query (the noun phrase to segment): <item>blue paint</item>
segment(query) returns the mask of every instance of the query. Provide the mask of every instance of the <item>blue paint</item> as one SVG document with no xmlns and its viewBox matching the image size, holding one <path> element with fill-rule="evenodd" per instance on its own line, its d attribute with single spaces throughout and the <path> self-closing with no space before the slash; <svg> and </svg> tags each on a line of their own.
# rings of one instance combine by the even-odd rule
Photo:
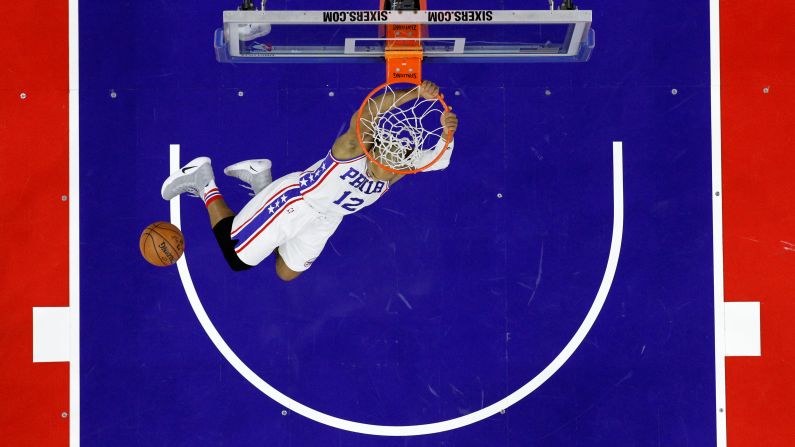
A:
<svg viewBox="0 0 795 447">
<path fill-rule="evenodd" d="M 415 424 L 450 419 L 497 401 L 527 382 L 559 352 L 582 320 L 598 288 L 609 249 L 612 220 L 611 141 L 624 141 L 626 218 L 623 247 L 615 282 L 601 315 L 582 346 L 553 378 L 506 413 L 453 432 L 407 439 L 387 439 L 342 432 L 289 413 L 248 384 L 215 350 L 190 309 L 175 269 L 155 269 L 139 258 L 136 238 L 148 223 L 168 218 L 168 205 L 159 198 L 159 186 L 168 173 L 168 144 L 181 143 L 183 161 L 202 154 L 212 157 L 219 187 L 233 209 L 240 209 L 249 196 L 220 170 L 243 158 L 272 158 L 275 177 L 305 168 L 326 154 L 339 129 L 384 73 L 374 65 L 228 65 L 215 62 L 211 36 L 227 6 L 143 1 L 131 5 L 81 2 L 81 307 L 82 443 L 86 446 L 127 445 L 525 445 L 548 446 L 715 445 L 708 18 L 707 5 L 675 1 L 664 4 L 590 5 L 601 41 L 587 64 L 427 65 L 424 75 L 440 84 L 461 121 L 451 168 L 402 180 L 375 205 L 346 218 L 315 265 L 293 284 L 279 282 L 268 259 L 256 269 L 236 274 L 227 268 L 212 237 L 201 201 L 183 198 L 182 217 L 192 275 L 206 310 L 229 344 L 260 376 L 297 401 L 339 417 L 377 424 Z M 438 0 L 431 7 L 459 9 L 488 7 L 481 2 Z M 319 2 L 281 1 L 280 9 L 314 9 Z M 526 9 L 525 2 L 505 0 L 493 8 Z"/>
</svg>

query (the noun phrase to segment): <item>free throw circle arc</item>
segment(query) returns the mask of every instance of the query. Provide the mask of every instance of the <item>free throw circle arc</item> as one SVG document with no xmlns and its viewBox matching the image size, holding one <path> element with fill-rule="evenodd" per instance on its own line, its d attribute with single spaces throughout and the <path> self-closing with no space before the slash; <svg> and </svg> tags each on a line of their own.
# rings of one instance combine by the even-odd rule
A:
<svg viewBox="0 0 795 447">
<path fill-rule="evenodd" d="M 622 243 L 624 214 L 623 197 L 622 142 L 613 142 L 613 226 L 611 244 L 604 275 L 591 307 L 578 329 L 558 355 L 540 372 L 523 386 L 504 398 L 475 412 L 449 420 L 417 425 L 379 425 L 362 423 L 336 417 L 310 408 L 290 398 L 270 385 L 247 366 L 228 345 L 213 324 L 202 305 L 191 278 L 186 254 L 177 263 L 182 284 L 192 308 L 205 332 L 222 355 L 242 376 L 263 393 L 286 408 L 319 423 L 343 430 L 364 434 L 384 436 L 413 436 L 430 434 L 453 430 L 478 422 L 496 414 L 523 399 L 547 381 L 572 356 L 594 324 L 606 300 L 616 272 Z M 171 222 L 180 228 L 180 199 L 178 195 L 170 201 Z M 179 167 L 179 145 L 171 145 L 171 172 Z"/>
</svg>

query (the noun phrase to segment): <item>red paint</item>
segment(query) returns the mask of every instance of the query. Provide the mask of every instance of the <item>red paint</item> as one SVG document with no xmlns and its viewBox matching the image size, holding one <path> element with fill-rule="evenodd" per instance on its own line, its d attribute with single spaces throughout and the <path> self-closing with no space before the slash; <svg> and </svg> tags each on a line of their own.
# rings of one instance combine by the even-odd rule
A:
<svg viewBox="0 0 795 447">
<path fill-rule="evenodd" d="M 0 220 L 0 247 L 4 248 L 0 262 L 0 298 L 3 310 L 0 314 L 0 350 L 4 366 L 0 371 L 0 429 L 3 445 L 26 446 L 68 446 L 69 417 L 63 418 L 61 412 L 69 412 L 69 363 L 32 363 L 32 307 L 37 306 L 68 306 L 68 202 L 60 198 L 68 193 L 68 8 L 66 0 L 51 2 L 4 2 L 3 14 L 8 19 L 4 26 L 5 39 L 0 41 L 3 62 L 0 66 L 0 174 L 4 187 L 0 191 L 3 210 Z M 46 37 L 46 44 L 41 41 L 42 32 Z M 24 91 L 26 99 L 19 98 Z"/>
<path fill-rule="evenodd" d="M 762 357 L 727 358 L 726 365 L 728 442 L 729 447 L 791 446 L 795 437 L 795 426 L 792 422 L 792 405 L 795 401 L 795 325 L 791 322 L 795 312 L 795 147 L 795 112 L 795 67 L 792 44 L 795 39 L 795 13 L 790 3 L 775 0 L 761 8 L 750 8 L 742 2 L 721 2 L 721 81 L 723 160 L 725 301 L 761 301 Z"/>
</svg>

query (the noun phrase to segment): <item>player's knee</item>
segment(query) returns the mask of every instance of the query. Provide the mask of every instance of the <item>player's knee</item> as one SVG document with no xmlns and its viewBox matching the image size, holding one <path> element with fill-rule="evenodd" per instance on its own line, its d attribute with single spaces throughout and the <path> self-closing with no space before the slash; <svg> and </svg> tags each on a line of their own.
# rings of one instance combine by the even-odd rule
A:
<svg viewBox="0 0 795 447">
<path fill-rule="evenodd" d="M 286 274 L 277 270 L 277 272 L 276 272 L 278 277 L 285 282 L 290 282 L 297 278 L 297 276 L 292 276 L 288 274 Z"/>
<path fill-rule="evenodd" d="M 279 256 L 277 251 L 277 258 L 275 264 L 275 270 L 278 277 L 282 280 L 286 282 L 292 281 L 298 277 L 301 272 L 294 271 L 287 266 L 283 259 Z"/>
<path fill-rule="evenodd" d="M 295 280 L 300 274 L 300 272 L 295 272 L 287 268 L 278 268 L 277 266 L 276 271 L 277 276 L 283 281 L 288 282 Z"/>
<path fill-rule="evenodd" d="M 243 271 L 252 268 L 252 266 L 245 263 L 239 258 L 235 250 L 236 242 L 232 240 L 229 235 L 233 221 L 233 217 L 227 217 L 217 223 L 213 230 L 222 253 L 225 260 L 232 270 L 236 272 Z"/>
<path fill-rule="evenodd" d="M 225 260 L 229 266 L 233 271 L 238 272 L 244 271 L 252 268 L 253 266 L 247 264 L 242 261 L 233 250 L 229 251 L 224 251 L 223 256 Z"/>
</svg>

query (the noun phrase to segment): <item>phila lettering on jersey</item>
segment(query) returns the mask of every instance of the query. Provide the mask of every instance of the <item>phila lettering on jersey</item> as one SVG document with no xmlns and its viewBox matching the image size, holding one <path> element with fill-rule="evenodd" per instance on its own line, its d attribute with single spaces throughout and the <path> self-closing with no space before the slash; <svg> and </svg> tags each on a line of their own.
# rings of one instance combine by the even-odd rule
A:
<svg viewBox="0 0 795 447">
<path fill-rule="evenodd" d="M 299 178 L 300 191 L 309 206 L 319 212 L 325 214 L 345 215 L 354 213 L 378 200 L 389 188 L 388 182 L 370 178 L 367 174 L 367 158 L 364 154 L 349 160 L 338 160 L 329 152 L 327 156 L 302 173 Z"/>
</svg>

